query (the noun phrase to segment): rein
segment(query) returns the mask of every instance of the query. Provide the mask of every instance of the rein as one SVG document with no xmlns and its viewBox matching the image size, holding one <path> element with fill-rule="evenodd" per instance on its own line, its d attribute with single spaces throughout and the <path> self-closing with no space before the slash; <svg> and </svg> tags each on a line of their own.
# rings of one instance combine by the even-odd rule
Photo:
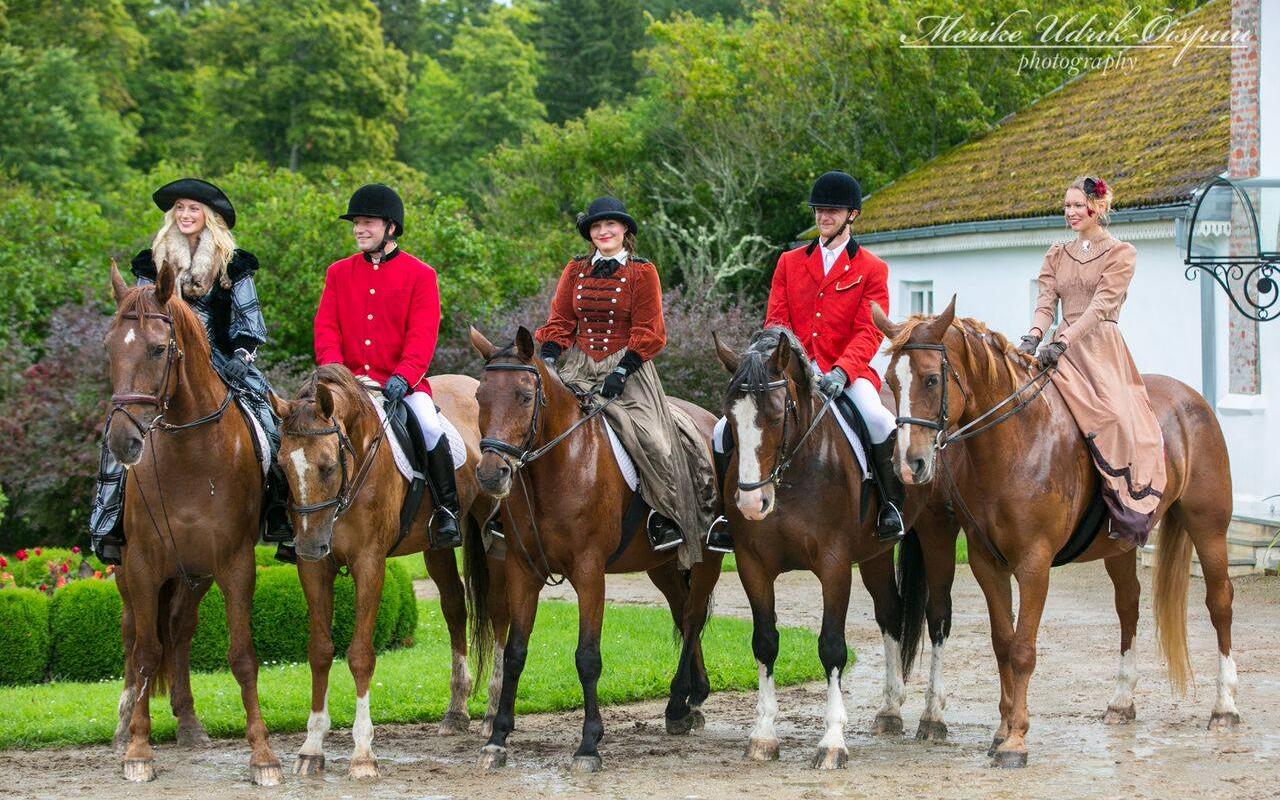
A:
<svg viewBox="0 0 1280 800">
<path fill-rule="evenodd" d="M 559 586 L 567 580 L 564 575 L 556 576 L 549 563 L 537 524 L 523 468 L 541 458 L 609 407 L 617 398 L 610 398 L 590 411 L 544 445 L 535 449 L 534 444 L 538 435 L 542 410 L 546 403 L 542 374 L 536 366 L 527 364 L 499 364 L 485 363 L 484 371 L 524 372 L 533 374 L 535 381 L 534 405 L 528 431 L 521 446 L 517 446 L 496 438 L 481 438 L 480 443 L 481 453 L 492 452 L 505 462 L 519 482 L 532 527 L 533 539 L 541 566 L 536 565 L 517 527 L 514 532 L 525 562 L 533 573 L 542 575 L 543 586 Z"/>
<path fill-rule="evenodd" d="M 827 397 L 808 427 L 783 458 L 777 458 L 782 453 L 787 441 L 788 419 L 797 413 L 799 407 L 788 392 L 785 404 L 782 427 L 782 434 L 775 460 L 775 466 L 768 476 L 756 482 L 738 482 L 738 490 L 751 491 L 773 483 L 777 488 L 782 486 L 782 476 L 789 467 L 805 442 L 814 431 L 833 403 L 835 397 Z M 738 387 L 741 392 L 758 395 L 789 386 L 788 380 L 784 378 L 761 385 L 742 384 Z"/>
</svg>

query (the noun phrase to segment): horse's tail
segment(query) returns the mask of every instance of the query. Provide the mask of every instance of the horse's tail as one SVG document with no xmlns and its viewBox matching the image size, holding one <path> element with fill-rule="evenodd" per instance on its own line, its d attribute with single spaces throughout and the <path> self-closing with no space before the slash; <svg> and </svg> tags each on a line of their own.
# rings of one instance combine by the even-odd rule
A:
<svg viewBox="0 0 1280 800">
<path fill-rule="evenodd" d="M 1186 630 L 1187 602 L 1192 542 L 1178 513 L 1166 513 L 1160 524 L 1160 532 L 1156 555 L 1154 608 L 1159 646 L 1166 663 L 1168 677 L 1175 696 L 1184 696 L 1193 674 L 1189 656 Z"/>
<path fill-rule="evenodd" d="M 160 697 L 167 694 L 173 678 L 175 642 L 172 620 L 174 608 L 181 604 L 177 594 L 184 590 L 178 580 L 170 580 L 161 587 L 156 617 L 157 636 L 161 646 L 161 657 L 152 682 L 152 696 Z"/>
<path fill-rule="evenodd" d="M 489 606 L 490 578 L 481 527 L 470 515 L 464 515 L 462 520 L 464 537 L 464 563 L 471 650 L 476 660 L 474 673 L 478 675 L 484 675 L 493 652 L 493 629 Z M 476 691 L 483 681 L 477 681 L 475 685 Z"/>
<path fill-rule="evenodd" d="M 904 539 L 898 548 L 897 577 L 900 598 L 899 609 L 899 631 L 901 635 L 901 664 L 904 681 L 910 676 L 919 651 L 925 627 L 928 586 L 926 580 L 923 548 L 918 533 L 913 528 L 908 530 Z"/>
</svg>

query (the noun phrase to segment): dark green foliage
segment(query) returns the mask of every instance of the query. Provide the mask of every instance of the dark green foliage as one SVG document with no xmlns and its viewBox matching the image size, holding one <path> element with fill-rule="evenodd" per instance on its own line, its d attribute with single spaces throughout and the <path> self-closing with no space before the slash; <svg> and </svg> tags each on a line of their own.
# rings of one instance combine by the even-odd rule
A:
<svg viewBox="0 0 1280 800">
<path fill-rule="evenodd" d="M 294 566 L 281 566 L 258 570 L 252 616 L 253 639 L 257 657 L 260 663 L 286 663 L 306 660 L 308 633 L 307 604 Z"/>
<path fill-rule="evenodd" d="M 50 605 L 49 622 L 51 637 L 50 671 L 54 680 L 73 680 L 90 681 L 118 677 L 123 673 L 124 658 L 121 627 L 122 603 L 115 581 L 82 580 L 73 582 L 57 590 Z"/>
<path fill-rule="evenodd" d="M 537 92 L 552 122 L 560 122 L 578 116 L 585 110 L 624 99 L 634 89 L 640 73 L 633 57 L 644 41 L 645 22 L 640 0 L 548 0 L 542 10 L 542 19 L 537 31 L 537 43 L 545 59 L 546 72 Z"/>
<path fill-rule="evenodd" d="M 388 568 L 388 576 L 395 576 L 394 583 L 400 593 L 400 608 L 393 635 L 389 646 L 393 648 L 413 646 L 418 620 L 418 606 L 413 583 L 403 565 L 397 562 L 390 562 Z"/>
<path fill-rule="evenodd" d="M 379 652 L 392 646 L 400 617 L 404 594 L 403 584 L 408 582 L 407 576 L 399 565 L 390 562 L 384 574 L 384 583 L 375 623 L 373 638 L 374 650 Z M 333 637 L 335 653 L 340 655 L 345 653 L 351 644 L 354 635 L 356 600 L 355 580 L 341 575 L 335 582 Z"/>
<path fill-rule="evenodd" d="M 202 599 L 197 612 L 198 624 L 192 641 L 190 663 L 193 670 L 202 672 L 223 670 L 228 668 L 228 656 L 230 640 L 226 620 L 224 598 L 216 585 L 211 587 Z"/>
<path fill-rule="evenodd" d="M 0 654 L 0 685 L 38 682 L 43 679 L 49 655 L 49 602 L 47 596 L 35 590 L 18 588 L 0 590 Z"/>
</svg>

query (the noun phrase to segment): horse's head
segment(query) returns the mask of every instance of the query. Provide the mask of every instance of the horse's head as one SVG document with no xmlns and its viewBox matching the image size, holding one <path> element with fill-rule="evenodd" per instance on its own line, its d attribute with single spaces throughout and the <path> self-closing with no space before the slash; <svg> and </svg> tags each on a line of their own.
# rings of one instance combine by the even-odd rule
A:
<svg viewBox="0 0 1280 800">
<path fill-rule="evenodd" d="M 331 552 L 335 521 L 351 500 L 352 482 L 356 478 L 357 460 L 352 442 L 354 418 L 360 414 L 365 391 L 344 366 L 324 364 L 303 386 L 297 399 L 288 402 L 272 395 L 274 410 L 281 419 L 278 461 L 288 481 L 291 499 L 290 510 L 297 556 L 309 561 L 321 560 Z"/>
<path fill-rule="evenodd" d="M 540 410 L 545 404 L 544 385 L 550 378 L 541 359 L 535 357 L 535 343 L 530 332 L 521 325 L 512 344 L 501 348 L 497 347 L 473 327 L 470 332 L 472 346 L 486 362 L 476 391 L 481 449 L 476 475 L 481 490 L 498 500 L 506 497 L 510 492 L 518 460 L 533 446 L 539 434 Z"/>
<path fill-rule="evenodd" d="M 899 325 L 890 321 L 877 303 L 871 303 L 873 323 L 887 338 L 890 361 L 885 374 L 894 398 L 899 428 L 894 465 L 907 482 L 927 483 L 933 479 L 942 431 L 965 414 L 968 398 L 956 372 L 954 354 L 948 358 L 946 338 L 955 316 L 955 296 L 943 313 L 934 317 L 914 317 Z"/>
<path fill-rule="evenodd" d="M 104 340 L 110 367 L 113 409 L 106 439 L 107 446 L 120 463 L 129 466 L 139 463 L 146 434 L 167 408 L 178 388 L 184 355 L 179 327 L 189 327 L 191 313 L 175 294 L 176 272 L 166 264 L 162 267 L 155 286 L 127 287 L 114 261 L 111 263 L 111 280 L 116 313 Z M 203 339 L 201 335 L 191 344 L 198 349 Z"/>
<path fill-rule="evenodd" d="M 739 355 L 713 335 L 718 356 L 725 367 L 733 376 L 724 400 L 724 414 L 735 439 L 738 464 L 737 508 L 747 520 L 762 520 L 774 509 L 776 502 L 774 478 L 786 446 L 802 434 L 800 410 L 809 408 L 813 392 L 811 373 L 801 347 L 790 332 L 780 328 L 769 328 L 756 333 L 744 354 Z"/>
</svg>

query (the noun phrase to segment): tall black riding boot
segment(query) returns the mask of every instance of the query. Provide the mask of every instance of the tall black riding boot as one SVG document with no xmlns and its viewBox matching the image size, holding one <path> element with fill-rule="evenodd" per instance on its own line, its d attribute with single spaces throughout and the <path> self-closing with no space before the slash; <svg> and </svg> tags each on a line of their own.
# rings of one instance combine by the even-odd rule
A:
<svg viewBox="0 0 1280 800">
<path fill-rule="evenodd" d="M 442 435 L 434 448 L 427 453 L 427 483 L 436 508 L 428 534 L 430 549 L 449 549 L 461 546 L 462 540 L 459 523 L 460 509 L 455 480 L 454 466 L 447 436 Z"/>
<path fill-rule="evenodd" d="M 121 562 L 123 537 L 123 507 L 126 470 L 114 457 L 104 444 L 101 449 L 99 469 L 89 521 L 92 552 L 104 563 L 118 566 Z"/>
<path fill-rule="evenodd" d="M 261 536 L 264 541 L 272 543 L 292 542 L 293 534 L 288 509 L 289 490 L 286 477 L 277 462 L 273 460 L 266 481 Z"/>
<path fill-rule="evenodd" d="M 730 533 L 726 516 L 720 515 L 712 523 L 708 530 L 706 537 L 706 546 L 709 551 L 724 553 L 732 553 L 734 549 L 734 542 Z M 713 450 L 713 462 L 716 478 L 718 493 L 725 494 L 724 485 L 731 453 L 721 453 Z M 724 497 L 722 502 L 727 503 L 729 498 Z M 726 435 L 726 446 L 730 445 Z"/>
<path fill-rule="evenodd" d="M 902 513 L 905 497 L 904 487 L 894 468 L 893 457 L 896 440 L 896 431 L 885 442 L 871 445 L 871 456 L 873 480 L 876 486 L 880 502 L 880 509 L 877 521 L 876 537 L 882 541 L 895 541 L 901 539 L 905 533 Z"/>
</svg>

